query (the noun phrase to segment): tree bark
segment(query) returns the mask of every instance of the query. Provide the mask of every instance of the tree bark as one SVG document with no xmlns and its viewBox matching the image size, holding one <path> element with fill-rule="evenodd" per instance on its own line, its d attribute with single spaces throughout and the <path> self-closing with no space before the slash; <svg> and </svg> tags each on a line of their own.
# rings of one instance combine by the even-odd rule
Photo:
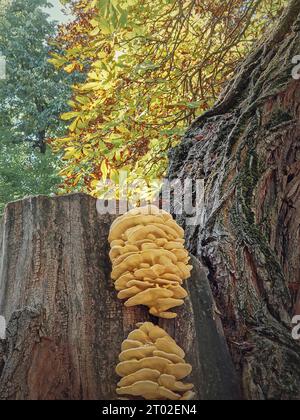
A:
<svg viewBox="0 0 300 420">
<path fill-rule="evenodd" d="M 46 130 L 41 130 L 43 131 L 38 132 L 37 141 L 36 140 L 33 146 L 36 148 L 36 147 L 40 149 L 40 153 L 45 154 L 46 152 Z"/>
<path fill-rule="evenodd" d="M 122 342 L 135 327 L 136 323 L 149 320 L 158 323 L 158 319 L 150 317 L 146 308 L 126 308 L 117 296 L 110 278 L 109 247 L 107 239 L 113 216 L 97 214 L 96 199 L 85 195 L 78 194 L 69 196 L 48 198 L 42 196 L 8 204 L 0 228 L 0 313 L 8 322 L 5 340 L 0 341 L 0 399 L 26 400 L 85 399 L 117 399 L 115 391 L 118 380 L 115 371 Z M 186 299 L 186 305 L 178 311 L 178 318 L 169 322 L 160 322 L 186 351 L 188 360 L 193 366 L 192 379 L 199 399 L 239 399 L 239 387 L 207 279 L 206 273 L 195 259 L 194 270 L 188 285 L 191 299 Z"/>
<path fill-rule="evenodd" d="M 273 33 L 265 38 L 241 66 L 213 109 L 200 117 L 193 123 L 182 142 L 170 155 L 169 179 L 204 179 L 206 187 L 203 209 L 204 224 L 200 227 L 186 227 L 186 234 L 189 250 L 205 264 L 209 271 L 209 279 L 218 308 L 221 312 L 225 333 L 245 397 L 249 399 L 300 399 L 300 345 L 292 339 L 291 317 L 300 311 L 300 159 L 300 81 L 292 79 L 293 57 L 300 54 L 300 0 L 293 0 Z M 185 227 L 185 214 L 177 219 Z"/>
</svg>

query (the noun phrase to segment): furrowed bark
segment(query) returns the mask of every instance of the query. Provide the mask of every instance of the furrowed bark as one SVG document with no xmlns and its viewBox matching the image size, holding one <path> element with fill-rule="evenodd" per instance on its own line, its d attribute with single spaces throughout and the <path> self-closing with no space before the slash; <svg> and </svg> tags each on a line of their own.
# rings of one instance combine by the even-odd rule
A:
<svg viewBox="0 0 300 420">
<path fill-rule="evenodd" d="M 300 399 L 300 343 L 292 339 L 292 316 L 299 312 L 300 268 L 300 153 L 300 81 L 292 79 L 292 71 L 295 64 L 293 57 L 300 54 L 300 1 L 291 1 L 290 5 L 275 31 L 247 58 L 225 90 L 216 106 L 194 122 L 180 145 L 170 153 L 169 179 L 205 179 L 206 189 L 203 210 L 204 226 L 185 227 L 189 250 L 208 267 L 210 284 L 222 319 L 228 344 L 242 385 L 244 397 L 250 399 Z M 186 221 L 183 215 L 177 219 L 184 226 Z"/>
</svg>

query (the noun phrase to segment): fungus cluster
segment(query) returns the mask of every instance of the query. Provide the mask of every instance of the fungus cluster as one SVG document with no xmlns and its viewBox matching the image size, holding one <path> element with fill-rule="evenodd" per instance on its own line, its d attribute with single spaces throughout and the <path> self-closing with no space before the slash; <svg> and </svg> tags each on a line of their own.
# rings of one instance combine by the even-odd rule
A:
<svg viewBox="0 0 300 420">
<path fill-rule="evenodd" d="M 111 227 L 109 241 L 111 245 L 110 258 L 113 264 L 112 277 L 115 283 L 115 287 L 118 292 L 118 299 L 128 299 L 125 304 L 128 307 L 143 305 L 150 307 L 150 314 L 159 317 L 169 319 L 175 318 L 177 314 L 168 310 L 182 305 L 187 293 L 182 286 L 184 280 L 189 278 L 192 267 L 189 263 L 189 255 L 184 246 L 184 231 L 173 219 L 170 214 L 153 206 L 146 206 L 132 210 L 115 220 Z"/>
<path fill-rule="evenodd" d="M 167 333 L 161 328 L 150 322 L 146 322 L 142 324 L 137 324 L 139 328 L 131 332 L 128 337 L 122 344 L 122 351 L 119 357 L 120 362 L 116 368 L 117 374 L 122 378 L 118 384 L 117 394 L 123 396 L 142 397 L 147 400 L 190 400 L 194 398 L 193 384 L 186 384 L 180 381 L 187 377 L 192 372 L 192 366 L 184 361 L 185 353 Z"/>
</svg>

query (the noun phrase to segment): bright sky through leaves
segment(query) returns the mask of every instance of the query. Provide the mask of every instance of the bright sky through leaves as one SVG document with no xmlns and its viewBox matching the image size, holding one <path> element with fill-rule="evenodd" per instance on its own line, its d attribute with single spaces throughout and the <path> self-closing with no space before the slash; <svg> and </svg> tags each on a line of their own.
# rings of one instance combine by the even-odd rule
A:
<svg viewBox="0 0 300 420">
<path fill-rule="evenodd" d="M 59 22 L 60 23 L 67 23 L 72 20 L 72 16 L 69 10 L 61 4 L 59 0 L 50 0 L 49 3 L 50 3 L 54 6 L 51 8 L 47 8 L 46 10 L 49 15 L 51 20 L 55 20 Z M 63 12 L 66 10 L 67 14 Z"/>
</svg>

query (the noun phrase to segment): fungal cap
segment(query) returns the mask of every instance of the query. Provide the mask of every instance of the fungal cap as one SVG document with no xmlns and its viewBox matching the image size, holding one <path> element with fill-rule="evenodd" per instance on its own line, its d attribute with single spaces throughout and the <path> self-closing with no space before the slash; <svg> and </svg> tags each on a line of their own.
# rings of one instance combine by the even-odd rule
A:
<svg viewBox="0 0 300 420">
<path fill-rule="evenodd" d="M 129 350 L 129 349 L 142 347 L 143 345 L 140 341 L 127 339 L 123 341 L 122 346 L 122 351 Z"/>
<path fill-rule="evenodd" d="M 158 350 L 165 351 L 163 352 L 174 354 L 182 358 L 186 357 L 185 356 L 185 353 L 176 343 L 170 336 L 165 336 L 167 337 L 160 338 L 156 340 L 155 344 Z"/>
<path fill-rule="evenodd" d="M 138 253 L 131 253 L 126 256 L 121 256 L 119 262 L 114 264 L 111 276 L 114 280 L 118 279 L 121 275 L 138 267 L 145 263 L 149 264 L 149 267 L 154 266 L 158 263 L 164 266 L 164 270 L 173 271 L 180 272 L 181 268 L 178 268 L 178 264 L 183 264 L 184 268 L 185 267 L 184 263 L 178 262 L 176 256 L 172 252 L 161 249 L 156 250 L 151 250 L 141 251 Z"/>
<path fill-rule="evenodd" d="M 120 355 L 119 354 L 119 359 L 121 362 L 133 359 L 137 359 L 139 360 L 153 355 L 153 352 L 156 350 L 156 346 L 146 345 L 138 348 L 134 348 L 122 351 Z"/>
<path fill-rule="evenodd" d="M 139 361 L 135 360 L 131 360 L 131 361 L 120 362 L 116 367 L 116 372 L 119 376 L 124 377 L 131 374 L 135 373 L 140 367 Z"/>
<path fill-rule="evenodd" d="M 148 288 L 154 287 L 153 283 L 147 281 L 135 280 L 131 280 L 127 283 L 127 287 L 129 288 L 135 286 L 139 288 L 139 292 Z"/>
<path fill-rule="evenodd" d="M 131 210 L 113 222 L 110 231 L 109 239 L 111 243 L 110 257 L 112 261 L 113 269 L 110 277 L 115 281 L 115 287 L 118 292 L 118 298 L 128 301 L 124 304 L 128 307 L 140 305 L 148 306 L 150 314 L 167 319 L 174 319 L 178 315 L 168 310 L 182 305 L 187 293 L 181 286 L 184 279 L 190 277 L 191 266 L 188 265 L 189 255 L 184 246 L 184 231 L 168 213 L 160 211 L 156 206 L 147 206 Z"/>
<path fill-rule="evenodd" d="M 145 321 L 147 322 L 140 322 L 136 324 L 136 327 L 140 329 L 147 334 L 148 334 L 150 330 L 154 327 L 155 327 L 153 323 L 149 321 Z"/>
<path fill-rule="evenodd" d="M 149 329 L 149 335 L 150 339 L 154 342 L 156 342 L 157 339 L 162 338 L 169 335 L 163 330 L 163 329 L 157 326 L 154 326 L 152 323 L 153 327 L 154 328 Z"/>
<path fill-rule="evenodd" d="M 193 399 L 195 396 L 196 394 L 194 393 L 196 392 L 188 391 L 183 395 L 184 396 L 179 399 L 182 400 L 193 400 Z"/>
<path fill-rule="evenodd" d="M 157 226 L 150 224 L 146 226 L 142 225 L 140 225 L 128 230 L 125 235 L 126 239 L 131 243 L 135 243 L 139 241 L 143 240 L 149 236 L 147 235 L 152 235 L 156 238 L 161 238 L 168 239 L 168 235 L 164 232 L 165 231 L 158 226 Z"/>
<path fill-rule="evenodd" d="M 148 368 L 162 372 L 164 372 L 168 364 L 173 364 L 168 360 L 160 357 L 154 356 L 152 357 L 146 357 L 140 360 L 129 360 L 123 361 L 118 364 L 116 368 L 116 372 L 119 376 L 123 377 L 135 373 L 138 369 Z M 180 379 L 182 378 L 177 378 Z"/>
<path fill-rule="evenodd" d="M 168 364 L 170 365 L 166 366 L 165 373 L 166 373 L 173 376 L 178 380 L 180 380 L 188 376 L 192 371 L 192 367 L 190 364 L 184 363 L 180 363 L 176 364 Z"/>
<path fill-rule="evenodd" d="M 183 299 L 187 297 L 188 295 L 187 291 L 182 287 L 180 286 L 170 286 L 169 289 L 170 290 L 173 292 L 173 297 L 176 299 Z"/>
<path fill-rule="evenodd" d="M 193 399 L 195 394 L 192 391 L 193 385 L 188 383 L 186 384 L 180 381 L 191 373 L 192 367 L 184 361 L 184 352 L 168 334 L 166 331 L 150 322 L 137 323 L 137 329 L 131 332 L 128 337 L 122 344 L 122 351 L 119 357 L 120 361 L 116 368 L 117 374 L 122 377 L 118 384 L 117 395 L 125 395 L 143 397 L 144 399 L 171 400 L 185 400 Z"/>
<path fill-rule="evenodd" d="M 159 399 L 166 398 L 170 400 L 179 400 L 181 396 L 163 387 L 158 385 L 158 383 L 148 380 L 143 381 L 139 381 L 129 386 L 123 387 L 117 389 L 117 393 L 120 395 L 146 396 L 148 400 L 149 399 Z"/>
<path fill-rule="evenodd" d="M 185 303 L 184 302 L 182 299 L 175 299 L 171 297 L 169 298 L 161 298 L 157 299 L 157 302 L 156 307 L 158 308 L 159 312 L 163 312 L 169 310 L 169 309 L 181 306 Z"/>
<path fill-rule="evenodd" d="M 117 291 L 119 291 L 125 289 L 127 286 L 128 282 L 134 279 L 133 274 L 132 274 L 128 272 L 126 273 L 125 273 L 114 282 L 115 287 Z"/>
<path fill-rule="evenodd" d="M 156 302 L 157 300 L 158 299 L 163 297 L 167 298 L 172 296 L 173 294 L 172 292 L 166 289 L 159 288 L 155 288 L 153 289 L 148 289 L 139 293 L 128 300 L 125 304 L 125 306 L 130 307 L 138 305 L 145 305 L 147 306 L 152 304 Z"/>
<path fill-rule="evenodd" d="M 130 298 L 136 295 L 141 292 L 141 291 L 142 290 L 135 286 L 129 288 L 127 288 L 120 291 L 117 296 L 121 300 Z"/>
<path fill-rule="evenodd" d="M 178 355 L 174 354 L 166 353 L 162 351 L 156 350 L 156 347 L 155 350 L 153 352 L 153 356 L 156 356 L 168 359 L 169 360 L 173 363 L 185 363 L 184 359 L 179 357 Z"/>
<path fill-rule="evenodd" d="M 165 319 L 173 319 L 177 317 L 177 314 L 172 312 L 159 312 L 156 307 L 151 307 L 149 311 L 149 312 L 151 315 Z"/>
<path fill-rule="evenodd" d="M 178 381 L 177 382 L 175 377 L 171 375 L 163 374 L 158 378 L 158 383 L 162 386 L 173 391 L 182 392 L 188 391 L 192 389 L 193 389 L 193 384 L 185 384 L 182 382 Z"/>
<path fill-rule="evenodd" d="M 117 394 L 120 395 L 142 396 L 146 394 L 156 394 L 158 391 L 159 385 L 155 382 L 147 380 L 143 381 L 138 381 L 129 386 L 122 387 L 117 389 Z"/>
<path fill-rule="evenodd" d="M 144 368 L 134 373 L 124 377 L 119 381 L 118 385 L 119 387 L 123 387 L 131 385 L 136 382 L 141 381 L 149 380 L 155 382 L 157 381 L 161 374 L 158 370 L 148 369 L 150 368 Z"/>
<path fill-rule="evenodd" d="M 129 229 L 136 226 L 141 225 L 145 225 L 154 224 L 158 222 L 163 223 L 159 227 L 164 225 L 165 221 L 162 215 L 147 215 L 149 214 L 141 215 L 132 215 L 128 214 L 118 218 L 112 223 L 108 239 L 110 243 L 111 242 L 117 239 L 120 239 L 124 233 Z"/>
<path fill-rule="evenodd" d="M 140 329 L 135 329 L 128 335 L 128 339 L 131 340 L 135 340 L 140 342 L 144 344 L 148 342 L 149 341 L 148 338 L 147 334 Z"/>
</svg>

